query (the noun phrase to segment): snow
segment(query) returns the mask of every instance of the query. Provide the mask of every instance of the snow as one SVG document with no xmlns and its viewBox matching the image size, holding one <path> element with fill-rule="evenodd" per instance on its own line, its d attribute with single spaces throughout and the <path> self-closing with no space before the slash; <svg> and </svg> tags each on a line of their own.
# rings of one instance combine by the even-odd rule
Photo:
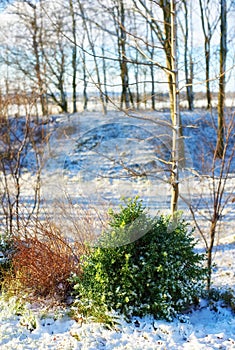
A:
<svg viewBox="0 0 235 350">
<path fill-rule="evenodd" d="M 69 117 L 62 115 L 52 117 L 48 129 L 52 134 L 49 145 L 44 154 L 43 184 L 42 188 L 45 208 L 49 209 L 53 200 L 64 200 L 66 196 L 72 197 L 75 208 L 82 203 L 86 205 L 93 204 L 99 210 L 105 210 L 110 206 L 117 205 L 121 196 L 139 195 L 154 216 L 159 209 L 167 212 L 169 207 L 170 193 L 168 166 L 171 133 L 171 129 L 157 122 L 158 118 L 167 121 L 168 113 L 144 113 L 144 119 L 127 118 L 124 114 L 114 111 L 103 117 L 99 112 L 89 113 L 78 113 Z M 69 317 L 67 308 L 60 306 L 51 309 L 28 304 L 22 315 L 14 315 L 14 300 L 10 300 L 9 305 L 0 298 L 0 346 L 1 350 L 52 349 L 95 349 L 139 349 L 143 350 L 166 349 L 204 350 L 213 349 L 235 349 L 235 314 L 221 301 L 209 303 L 203 298 L 198 306 L 177 317 L 171 322 L 155 320 L 150 316 L 131 319 L 129 323 L 119 315 L 114 329 L 110 329 L 91 320 L 83 320 L 82 317 L 76 321 Z M 189 202 L 197 200 L 202 193 L 206 200 L 200 202 L 200 215 L 204 215 L 205 226 L 210 212 L 210 194 L 208 180 L 200 181 L 186 170 L 192 166 L 197 173 L 205 169 L 200 166 L 201 155 L 207 160 L 210 143 L 203 146 L 196 142 L 200 133 L 213 144 L 215 133 L 204 121 L 208 119 L 203 111 L 192 114 L 183 113 L 182 118 L 185 125 L 186 143 L 185 157 L 186 165 L 181 171 L 181 192 Z M 212 272 L 212 286 L 222 291 L 231 289 L 235 295 L 235 260 L 234 204 L 231 200 L 226 208 L 219 238 L 213 254 L 215 266 Z M 23 175 L 25 186 L 25 201 L 30 199 L 30 184 L 33 178 L 27 170 Z M 225 193 L 234 193 L 235 181 L 235 165 L 233 160 L 231 173 Z M 137 173 L 148 171 L 148 177 L 130 177 L 129 171 Z M 190 221 L 190 215 L 185 202 L 180 201 L 180 209 L 184 209 L 184 214 Z M 163 153 L 157 153 L 156 149 L 161 146 Z M 163 165 L 159 158 L 163 158 L 167 162 Z M 33 164 L 29 158 L 26 164 Z M 153 122 L 148 122 L 148 118 L 153 118 Z M 53 216 L 60 214 L 54 210 Z M 122 165 L 129 166 L 127 171 Z M 137 117 L 142 117 L 141 112 Z M 203 247 L 201 242 L 199 249 Z"/>
<path fill-rule="evenodd" d="M 0 346 L 2 350 L 13 349 L 92 349 L 96 350 L 101 349 L 143 349 L 147 350 L 160 349 L 186 349 L 190 350 L 195 349 L 235 349 L 235 320 L 234 316 L 230 310 L 224 307 L 218 305 L 215 311 L 203 299 L 198 310 L 193 310 L 188 314 L 180 315 L 171 322 L 155 320 L 150 316 L 139 318 L 134 318 L 128 323 L 120 317 L 114 329 L 107 329 L 102 325 L 91 321 L 87 322 L 77 322 L 69 318 L 63 310 L 59 318 L 49 314 L 46 317 L 40 318 L 39 312 L 34 310 L 34 319 L 36 322 L 36 329 L 34 329 L 26 319 L 24 323 L 23 316 L 18 316 L 8 315 L 4 309 L 0 312 Z"/>
</svg>

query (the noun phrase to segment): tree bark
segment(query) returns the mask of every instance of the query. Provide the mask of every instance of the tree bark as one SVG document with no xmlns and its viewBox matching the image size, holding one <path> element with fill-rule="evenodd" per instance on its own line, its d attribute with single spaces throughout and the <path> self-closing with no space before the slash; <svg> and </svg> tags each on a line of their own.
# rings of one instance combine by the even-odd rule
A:
<svg viewBox="0 0 235 350">
<path fill-rule="evenodd" d="M 41 35 L 40 33 L 40 41 L 39 39 L 37 17 L 36 6 L 32 5 L 33 9 L 33 19 L 31 23 L 32 25 L 32 32 L 33 50 L 35 58 L 35 71 L 38 85 L 39 95 L 42 113 L 43 115 L 47 115 L 48 113 L 48 108 L 46 99 L 46 95 L 44 87 L 44 84 L 42 76 L 42 71 L 40 57 L 40 55 L 39 42 L 41 46 L 43 45 Z"/>
<path fill-rule="evenodd" d="M 221 0 L 221 14 L 220 37 L 220 73 L 219 82 L 218 105 L 218 118 L 217 141 L 217 157 L 222 158 L 223 154 L 224 146 L 224 122 L 225 100 L 225 83 L 226 85 L 225 76 L 226 67 L 227 45 L 227 11 L 226 0 Z"/>
<path fill-rule="evenodd" d="M 84 50 L 82 52 L 82 59 L 83 75 L 83 110 L 86 111 L 88 106 L 88 102 L 87 87 L 88 83 L 87 82 L 86 63 L 86 56 Z"/>
<path fill-rule="evenodd" d="M 192 83 L 193 79 L 192 68 L 193 68 L 192 63 L 192 58 L 190 54 L 190 63 L 189 60 L 189 33 L 188 6 L 188 2 L 184 0 L 183 3 L 184 11 L 184 15 L 185 29 L 183 34 L 184 38 L 184 65 L 185 71 L 186 91 L 187 96 L 188 108 L 189 110 L 193 110 L 193 98 Z"/>
<path fill-rule="evenodd" d="M 153 35 L 152 26 L 151 27 L 151 48 L 150 53 L 151 63 L 150 67 L 151 83 L 151 104 L 152 110 L 154 110 L 156 109 L 155 100 L 155 85 L 154 68 L 154 39 Z"/>
<path fill-rule="evenodd" d="M 210 109 L 212 106 L 212 102 L 210 86 L 210 43 L 208 40 L 208 38 L 206 38 L 204 47 L 205 51 L 206 70 L 206 89 L 207 105 L 207 109 Z"/>
<path fill-rule="evenodd" d="M 77 90 L 76 92 L 77 84 L 76 78 L 77 76 L 77 49 L 76 30 L 76 22 L 75 15 L 74 11 L 73 0 L 69 0 L 70 9 L 70 13 L 72 18 L 72 33 L 73 39 L 72 58 L 72 99 L 73 109 L 73 113 L 76 113 L 77 111 L 77 107 L 76 103 L 77 97 Z"/>
<path fill-rule="evenodd" d="M 118 9 L 118 11 L 120 22 L 118 23 L 120 35 L 118 37 L 119 54 L 120 60 L 121 81 L 122 83 L 121 104 L 121 108 L 123 108 L 123 104 L 125 103 L 125 108 L 128 109 L 130 108 L 130 103 L 129 84 L 128 69 L 126 57 L 127 57 L 126 52 L 126 40 L 125 19 L 125 10 L 123 0 L 119 0 Z"/>
<path fill-rule="evenodd" d="M 107 109 L 107 105 L 109 101 L 109 99 L 107 87 L 107 71 L 105 55 L 105 48 L 104 39 L 103 37 L 103 41 L 101 49 L 102 51 L 102 61 L 103 75 L 104 89 L 105 101 L 106 107 Z"/>
<path fill-rule="evenodd" d="M 172 193 L 171 198 L 171 212 L 173 219 L 178 208 L 179 184 L 179 151 L 180 129 L 179 106 L 179 93 L 178 82 L 177 49 L 177 23 L 176 4 L 176 0 L 170 0 L 170 19 L 171 27 L 170 25 L 171 33 L 170 39 L 171 59 L 171 78 L 172 84 L 171 88 L 172 98 L 171 105 L 172 103 L 172 124 L 173 128 L 172 147 L 172 161 L 171 184 Z"/>
</svg>

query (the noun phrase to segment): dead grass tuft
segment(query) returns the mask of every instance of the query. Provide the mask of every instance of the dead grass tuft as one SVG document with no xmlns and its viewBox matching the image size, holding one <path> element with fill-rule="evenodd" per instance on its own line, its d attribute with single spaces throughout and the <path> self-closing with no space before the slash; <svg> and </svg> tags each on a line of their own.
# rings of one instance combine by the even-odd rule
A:
<svg viewBox="0 0 235 350">
<path fill-rule="evenodd" d="M 69 241 L 55 225 L 49 222 L 44 223 L 36 222 L 34 227 L 28 228 L 14 237 L 14 245 L 16 249 L 12 260 L 12 264 L 14 275 L 18 277 L 23 288 L 31 288 L 37 296 L 52 296 L 61 299 L 65 298 L 69 288 L 68 279 L 72 272 L 80 274 L 80 257 L 84 252 L 84 247 L 79 243 Z"/>
</svg>

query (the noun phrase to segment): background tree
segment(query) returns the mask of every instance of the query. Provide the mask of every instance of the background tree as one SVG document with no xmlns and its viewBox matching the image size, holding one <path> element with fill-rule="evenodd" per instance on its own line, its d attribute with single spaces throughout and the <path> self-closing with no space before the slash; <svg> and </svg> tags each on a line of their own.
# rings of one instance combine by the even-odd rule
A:
<svg viewBox="0 0 235 350">
<path fill-rule="evenodd" d="M 71 61 L 72 67 L 72 97 L 73 113 L 77 113 L 77 104 L 76 106 L 77 98 L 77 58 L 77 49 L 78 51 L 77 44 L 77 21 L 74 6 L 73 0 L 69 0 L 70 13 L 72 22 L 72 37 L 73 41 L 72 54 L 72 63 Z"/>
<path fill-rule="evenodd" d="M 68 69 L 69 61 L 68 48 L 69 46 L 67 41 L 63 34 L 67 17 L 67 15 L 65 19 L 64 14 L 61 14 L 61 9 L 54 10 L 53 19 L 53 25 L 48 27 L 46 30 L 46 37 L 42 44 L 41 51 L 47 66 L 46 73 L 46 77 L 48 94 L 53 100 L 61 109 L 64 112 L 68 112 L 68 102 L 67 91 L 66 91 L 68 84 L 66 84 L 66 73 Z"/>
<path fill-rule="evenodd" d="M 96 83 L 95 81 L 95 85 L 99 92 L 100 99 L 102 107 L 103 113 L 106 114 L 107 110 L 103 91 L 102 86 L 101 76 L 99 66 L 95 47 L 95 43 L 94 39 L 92 35 L 92 27 L 91 23 L 87 20 L 88 18 L 85 9 L 84 3 L 83 3 L 79 0 L 78 1 L 78 2 L 80 13 L 83 23 L 83 25 L 89 45 L 94 62 L 95 70 L 97 81 Z M 94 80 L 92 78 L 93 82 L 94 84 Z"/>
<path fill-rule="evenodd" d="M 156 109 L 155 82 L 155 67 L 154 63 L 155 57 L 155 43 L 154 45 L 155 37 L 153 28 L 154 22 L 153 7 L 152 9 L 153 4 L 151 2 L 150 4 L 150 17 L 148 16 L 148 12 L 147 10 L 145 14 L 146 22 L 146 50 L 150 59 L 150 67 L 151 87 L 151 105 L 152 111 Z"/>
<path fill-rule="evenodd" d="M 43 146 L 45 139 L 45 134 L 40 126 L 32 120 L 30 113 L 25 116 L 21 118 L 17 117 L 6 118 L 5 120 L 1 120 L 1 126 L 0 135 L 1 139 L 0 162 L 0 169 L 1 173 L 0 184 L 0 197 L 1 219 L 3 221 L 5 230 L 8 235 L 12 236 L 14 232 L 19 230 L 22 218 L 24 218 L 26 226 L 33 214 L 38 217 L 41 199 L 41 179 L 42 161 L 41 157 Z M 27 157 L 30 152 L 34 169 L 35 177 L 28 181 L 28 185 L 32 187 L 33 198 L 31 203 L 26 206 L 25 202 L 24 187 L 26 182 L 24 178 L 24 169 L 27 161 Z M 25 95 L 25 104 L 31 104 L 31 100 Z"/>
<path fill-rule="evenodd" d="M 160 70 L 165 72 L 167 77 L 168 83 L 168 88 L 170 100 L 170 107 L 172 123 L 174 120 L 174 99 L 174 85 L 172 75 L 173 70 L 172 69 L 172 26 L 171 8 L 172 4 L 170 0 L 164 1 L 156 1 L 153 8 L 151 2 L 147 2 L 142 0 L 133 0 L 134 4 L 143 18 L 151 19 L 151 21 L 148 21 L 152 32 L 151 36 L 154 35 L 151 40 L 155 41 L 155 46 L 158 50 L 155 49 L 155 53 L 157 57 L 154 58 L 154 66 Z M 150 61 L 152 60 L 147 53 L 143 51 L 142 47 L 140 45 L 141 40 L 139 40 L 139 46 L 137 47 L 144 55 L 146 59 Z M 164 53 L 165 59 L 165 63 L 163 55 Z"/>
<path fill-rule="evenodd" d="M 228 122 L 224 129 L 224 148 L 221 159 L 218 159 L 217 155 L 217 151 L 212 145 L 206 155 L 208 160 L 208 163 L 202 174 L 198 173 L 193 173 L 203 186 L 197 186 L 198 195 L 193 199 L 191 203 L 188 203 L 195 225 L 205 244 L 207 256 L 207 265 L 209 272 L 207 282 L 207 288 L 210 289 L 212 272 L 213 256 L 213 252 L 215 245 L 219 240 L 220 229 L 220 225 L 227 207 L 228 207 L 232 200 L 234 192 L 234 185 L 229 182 L 234 160 L 235 152 L 235 144 L 233 140 L 235 127 L 235 114 L 232 112 L 227 115 Z M 208 188 L 208 195 L 203 194 L 203 188 Z M 205 226 L 205 221 L 209 224 Z M 204 144 L 208 143 L 207 139 Z"/>
<path fill-rule="evenodd" d="M 127 61 L 127 48 L 126 50 L 127 42 L 126 16 L 126 11 L 125 4 L 124 0 L 112 0 L 113 4 L 112 14 L 115 27 L 117 40 L 118 54 L 120 68 L 121 84 L 122 88 L 121 95 L 121 109 L 125 104 L 125 108 L 129 110 L 131 102 L 133 105 L 133 100 L 129 84 L 128 64 Z"/>
<path fill-rule="evenodd" d="M 210 84 L 211 77 L 210 73 L 211 55 L 211 41 L 216 29 L 219 22 L 220 14 L 219 10 L 215 9 L 216 3 L 211 0 L 199 0 L 202 29 L 204 38 L 204 45 L 205 67 L 206 89 L 207 105 L 207 109 L 210 109 L 212 106 L 212 100 Z"/>
<path fill-rule="evenodd" d="M 184 67 L 185 75 L 186 93 L 188 105 L 188 110 L 193 110 L 194 103 L 193 84 L 193 72 L 192 49 L 192 39 L 190 43 L 190 39 L 189 37 L 190 33 L 190 25 L 192 21 L 192 1 L 189 2 L 185 0 L 182 0 L 182 10 L 184 21 L 179 21 L 180 25 L 183 35 L 184 46 L 183 50 L 184 54 Z"/>
<path fill-rule="evenodd" d="M 39 97 L 42 115 L 47 115 L 47 111 L 46 90 L 44 72 L 45 66 L 41 50 L 43 26 L 43 21 L 41 11 L 41 1 L 39 2 L 37 7 L 26 1 L 16 4 L 13 8 L 13 15 L 18 18 L 18 22 L 13 24 L 12 25 L 12 30 L 16 36 L 11 44 L 5 46 L 6 55 L 2 56 L 6 65 L 10 66 L 16 70 L 21 77 L 25 77 L 24 83 Z"/>
<path fill-rule="evenodd" d="M 87 78 L 87 72 L 86 55 L 84 47 L 85 35 L 84 33 L 82 36 L 82 37 L 80 54 L 82 63 L 82 71 L 83 75 L 82 79 L 83 83 L 83 110 L 85 110 L 86 112 L 88 105 L 88 98 L 87 87 L 88 83 Z"/>
</svg>

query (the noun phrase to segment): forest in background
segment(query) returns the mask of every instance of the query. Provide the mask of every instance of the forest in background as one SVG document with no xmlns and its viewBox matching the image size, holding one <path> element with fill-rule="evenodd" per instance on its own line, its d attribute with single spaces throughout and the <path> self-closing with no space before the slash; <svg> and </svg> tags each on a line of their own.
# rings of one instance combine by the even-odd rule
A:
<svg viewBox="0 0 235 350">
<path fill-rule="evenodd" d="M 31 1 L 27 0 L 11 1 L 1 1 L 0 48 L 0 94 L 1 114 L 15 113 L 24 114 L 31 108 L 35 114 L 46 115 L 57 112 L 75 112 L 79 110 L 85 110 L 99 101 L 105 114 L 108 108 L 149 108 L 154 110 L 160 106 L 170 107 L 169 96 L 172 92 L 172 50 L 171 3 L 174 3 L 177 29 L 176 38 L 177 49 L 178 93 L 183 106 L 191 110 L 196 106 L 195 99 L 204 99 L 203 106 L 209 109 L 220 104 L 218 94 L 221 90 L 220 97 L 229 92 L 229 105 L 234 102 L 234 49 L 234 24 L 235 4 L 233 0 L 202 0 L 192 1 L 108 0 L 85 1 L 79 0 Z"/>
</svg>

